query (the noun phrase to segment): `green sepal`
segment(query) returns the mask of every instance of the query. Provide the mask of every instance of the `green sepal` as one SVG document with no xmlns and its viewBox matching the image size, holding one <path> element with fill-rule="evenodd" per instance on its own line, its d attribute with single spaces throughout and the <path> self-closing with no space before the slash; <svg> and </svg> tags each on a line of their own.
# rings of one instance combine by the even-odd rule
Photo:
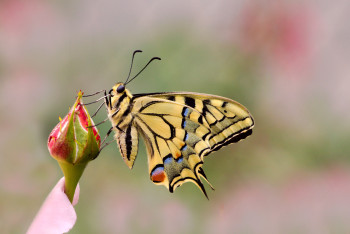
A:
<svg viewBox="0 0 350 234">
<path fill-rule="evenodd" d="M 79 157 L 76 161 L 76 163 L 84 163 L 93 160 L 99 153 L 99 144 L 98 144 L 92 128 L 88 128 L 88 132 L 86 135 L 86 130 L 81 126 L 77 120 L 75 124 L 80 126 L 76 126 L 76 134 L 81 134 L 84 136 L 78 139 L 84 139 L 85 145 L 84 147 L 80 142 L 77 142 L 79 153 Z M 90 117 L 88 113 L 88 126 L 91 126 L 92 124 Z M 87 111 L 86 108 L 85 111 Z"/>
<path fill-rule="evenodd" d="M 57 158 L 58 161 L 72 162 L 73 163 L 74 161 L 76 149 L 76 140 L 74 132 L 74 120 L 72 112 L 68 118 L 69 118 L 68 126 L 63 130 L 65 131 L 61 133 L 66 137 L 61 137 L 62 141 L 64 141 L 64 144 L 67 150 L 69 150 L 69 153 L 67 157 L 65 158 Z"/>
</svg>

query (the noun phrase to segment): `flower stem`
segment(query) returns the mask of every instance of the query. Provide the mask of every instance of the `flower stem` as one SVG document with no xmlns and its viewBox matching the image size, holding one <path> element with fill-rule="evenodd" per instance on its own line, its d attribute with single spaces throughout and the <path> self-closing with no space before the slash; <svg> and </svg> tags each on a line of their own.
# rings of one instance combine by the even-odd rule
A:
<svg viewBox="0 0 350 234">
<path fill-rule="evenodd" d="M 83 163 L 75 164 L 75 165 L 61 161 L 59 164 L 63 172 L 65 179 L 65 192 L 67 196 L 71 203 L 72 203 L 76 187 L 83 172 L 87 164 L 88 163 Z"/>
</svg>

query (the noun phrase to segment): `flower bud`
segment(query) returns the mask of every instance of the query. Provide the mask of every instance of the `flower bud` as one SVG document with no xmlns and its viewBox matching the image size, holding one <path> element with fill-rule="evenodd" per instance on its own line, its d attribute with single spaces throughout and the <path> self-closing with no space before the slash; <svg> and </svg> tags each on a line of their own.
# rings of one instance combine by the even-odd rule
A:
<svg viewBox="0 0 350 234">
<path fill-rule="evenodd" d="M 49 135 L 48 142 L 48 148 L 51 156 L 57 160 L 64 174 L 66 183 L 65 191 L 69 198 L 72 199 L 74 194 L 75 188 L 88 162 L 98 157 L 101 140 L 99 133 L 85 107 L 81 101 L 82 94 L 80 90 L 76 101 L 68 113 L 56 126 Z M 93 126 L 95 127 L 87 127 L 89 126 Z"/>
<path fill-rule="evenodd" d="M 71 108 L 69 113 L 58 123 L 49 136 L 48 143 L 48 148 L 52 157 L 59 161 L 63 161 L 72 164 L 83 163 L 92 160 L 98 155 L 100 144 L 100 136 L 96 127 L 87 127 L 94 125 L 93 121 L 90 117 L 85 107 L 81 102 L 81 93 L 79 93 L 76 101 L 73 107 Z"/>
</svg>

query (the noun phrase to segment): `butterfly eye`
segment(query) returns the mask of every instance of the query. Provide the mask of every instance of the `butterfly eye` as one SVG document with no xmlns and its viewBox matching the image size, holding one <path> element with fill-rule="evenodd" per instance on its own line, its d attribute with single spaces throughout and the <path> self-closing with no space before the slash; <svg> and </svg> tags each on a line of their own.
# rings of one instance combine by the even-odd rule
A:
<svg viewBox="0 0 350 234">
<path fill-rule="evenodd" d="M 117 89 L 117 93 L 121 93 L 124 92 L 125 88 L 125 86 L 124 85 L 120 85 Z"/>
</svg>

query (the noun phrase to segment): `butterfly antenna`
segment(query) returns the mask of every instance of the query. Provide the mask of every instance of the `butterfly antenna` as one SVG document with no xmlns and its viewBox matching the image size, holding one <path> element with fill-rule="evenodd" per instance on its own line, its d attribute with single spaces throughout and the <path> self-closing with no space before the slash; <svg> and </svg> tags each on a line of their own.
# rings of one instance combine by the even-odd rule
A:
<svg viewBox="0 0 350 234">
<path fill-rule="evenodd" d="M 145 70 L 146 67 L 154 60 L 160 60 L 162 59 L 158 57 L 154 57 L 140 70 L 141 71 L 137 73 L 130 81 L 126 82 L 125 81 L 125 85 L 126 85 L 132 81 L 134 79 L 144 70 Z"/>
<path fill-rule="evenodd" d="M 124 81 L 125 85 L 130 77 L 131 72 L 133 65 L 134 57 L 136 53 L 141 52 L 143 51 L 141 50 L 135 50 L 133 53 L 132 57 L 131 64 L 128 76 L 125 82 Z"/>
</svg>

